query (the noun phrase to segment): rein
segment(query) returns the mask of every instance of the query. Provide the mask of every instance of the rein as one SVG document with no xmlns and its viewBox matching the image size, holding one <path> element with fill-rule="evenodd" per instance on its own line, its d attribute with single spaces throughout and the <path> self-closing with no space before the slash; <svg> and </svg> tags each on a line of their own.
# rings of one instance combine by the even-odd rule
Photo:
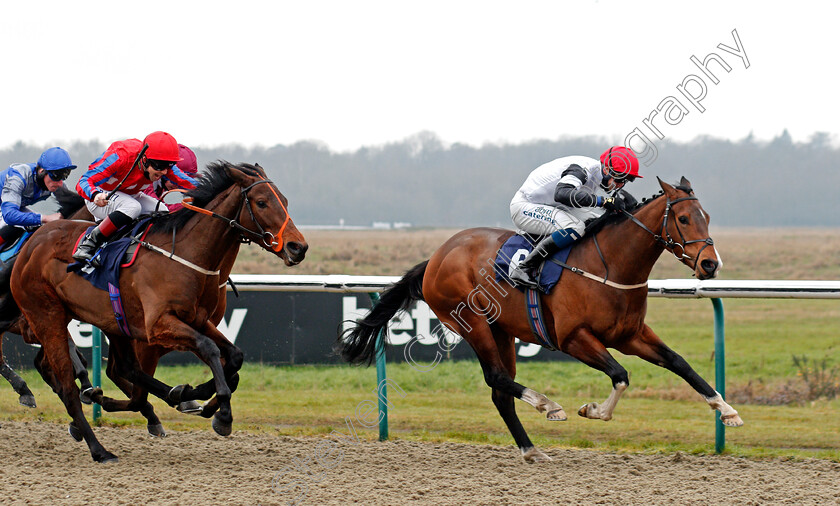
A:
<svg viewBox="0 0 840 506">
<path fill-rule="evenodd" d="M 687 241 L 683 235 L 682 231 L 677 226 L 677 230 L 680 236 L 681 243 L 676 242 L 671 236 L 667 229 L 669 216 L 673 205 L 684 201 L 695 200 L 699 200 L 694 196 L 682 197 L 672 201 L 666 194 L 666 206 L 659 235 L 657 234 L 641 222 L 632 214 L 625 210 L 622 211 L 631 221 L 652 235 L 655 241 L 659 243 L 666 249 L 674 255 L 676 259 L 680 261 L 685 260 L 691 261 L 693 258 L 685 254 L 686 246 L 695 243 L 702 242 L 706 243 L 699 251 L 694 259 L 692 267 L 695 270 L 700 256 L 705 248 L 715 245 L 711 237 Z M 677 248 L 681 249 L 681 253 L 677 254 Z"/>
<path fill-rule="evenodd" d="M 263 245 L 267 248 L 277 252 L 281 251 L 284 245 L 282 236 L 290 220 L 290 216 L 286 207 L 275 190 L 271 186 L 271 181 L 267 179 L 261 179 L 244 188 L 239 189 L 243 198 L 233 220 L 206 209 L 198 207 L 192 204 L 193 198 L 185 197 L 181 203 L 183 207 L 192 211 L 219 219 L 226 222 L 232 228 L 236 228 L 240 233 L 241 241 L 246 243 L 251 241 L 246 234 L 259 238 Z M 275 196 L 286 216 L 282 225 L 276 235 L 264 229 L 256 218 L 251 208 L 248 193 L 254 186 L 267 182 L 271 191 Z M 247 207 L 251 218 L 258 230 L 254 231 L 239 223 L 243 207 Z M 186 193 L 184 189 L 175 189 L 171 191 Z"/>
<path fill-rule="evenodd" d="M 705 243 L 694 259 L 693 268 L 695 269 L 700 256 L 706 247 L 713 246 L 715 242 L 711 238 L 692 240 L 687 241 L 678 226 L 681 243 L 676 242 L 667 230 L 668 222 L 673 205 L 687 200 L 699 200 L 694 196 L 683 197 L 672 201 L 666 196 L 666 206 L 659 235 L 654 232 L 627 210 L 622 211 L 631 221 L 652 235 L 657 242 L 674 255 L 678 261 L 693 259 L 684 253 L 687 245 L 699 242 Z M 577 274 L 614 288 L 625 290 L 637 289 L 647 286 L 648 282 L 632 285 L 621 284 L 608 280 L 609 268 L 598 243 L 596 234 L 593 239 L 598 253 L 604 266 L 606 273 L 604 277 L 597 276 L 581 269 L 553 259 L 551 261 Z M 680 188 L 690 194 L 690 189 Z M 678 248 L 682 251 L 679 255 L 676 250 Z"/>
</svg>

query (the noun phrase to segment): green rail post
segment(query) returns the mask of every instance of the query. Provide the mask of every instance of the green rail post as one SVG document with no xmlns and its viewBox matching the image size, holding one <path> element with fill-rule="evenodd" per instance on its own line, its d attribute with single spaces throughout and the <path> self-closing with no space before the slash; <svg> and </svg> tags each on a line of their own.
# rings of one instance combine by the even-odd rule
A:
<svg viewBox="0 0 840 506">
<path fill-rule="evenodd" d="M 711 299 L 714 309 L 714 314 L 715 322 L 714 326 L 715 340 L 715 381 L 716 389 L 725 401 L 725 347 L 724 342 L 725 334 L 723 305 L 720 299 L 716 298 Z M 725 447 L 725 427 L 723 423 L 720 419 L 719 412 L 715 410 L 715 452 L 718 454 L 722 453 Z"/>
<path fill-rule="evenodd" d="M 388 408 L 386 378 L 385 335 L 387 331 L 380 331 L 376 339 L 376 358 L 377 380 L 377 390 L 378 404 L 380 416 L 379 429 L 379 440 L 383 441 L 387 440 L 389 435 L 388 422 Z M 380 298 L 378 293 L 369 293 L 373 306 L 377 304 Z"/>
<path fill-rule="evenodd" d="M 102 361 L 101 356 L 101 331 L 97 327 L 93 327 L 92 336 L 92 386 L 101 388 L 101 365 Z M 95 402 L 93 405 L 93 419 L 95 424 L 101 417 L 101 406 Z"/>
</svg>

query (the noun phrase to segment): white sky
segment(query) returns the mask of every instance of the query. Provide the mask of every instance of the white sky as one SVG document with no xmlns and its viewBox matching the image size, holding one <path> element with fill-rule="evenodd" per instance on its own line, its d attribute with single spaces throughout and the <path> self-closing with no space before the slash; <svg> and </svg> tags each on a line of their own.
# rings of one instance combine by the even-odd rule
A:
<svg viewBox="0 0 840 506">
<path fill-rule="evenodd" d="M 711 64 L 721 83 L 708 85 L 703 114 L 692 107 L 677 126 L 657 121 L 666 139 L 685 141 L 702 134 L 738 140 L 753 132 L 758 139 L 774 138 L 787 128 L 795 140 L 805 140 L 817 130 L 838 135 L 838 49 L 837 8 L 830 2 L 774 2 L 482 1 L 217 1 L 147 0 L 140 2 L 106 1 L 15 1 L 0 5 L 0 70 L 0 148 L 20 140 L 40 144 L 82 140 L 114 141 L 164 129 L 189 146 L 206 147 L 230 143 L 269 146 L 316 139 L 339 151 L 400 140 L 427 129 L 446 141 L 480 145 L 486 142 L 516 142 L 567 135 L 597 135 L 622 140 L 665 98 L 672 95 L 689 104 L 675 89 L 689 74 L 701 74 L 688 58 L 717 52 L 733 69 L 728 73 Z M 735 47 L 732 30 L 737 30 L 750 64 L 716 47 L 721 43 Z"/>
</svg>

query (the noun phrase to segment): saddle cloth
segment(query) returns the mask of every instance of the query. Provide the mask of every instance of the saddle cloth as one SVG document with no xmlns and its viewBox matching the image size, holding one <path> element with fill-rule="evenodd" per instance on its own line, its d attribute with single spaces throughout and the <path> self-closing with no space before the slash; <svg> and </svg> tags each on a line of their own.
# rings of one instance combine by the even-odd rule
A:
<svg viewBox="0 0 840 506">
<path fill-rule="evenodd" d="M 494 263 L 497 281 L 504 281 L 513 284 L 509 277 L 512 270 L 511 261 L 517 263 L 524 259 L 533 249 L 532 243 L 523 236 L 516 234 L 509 238 L 501 247 L 498 252 Z M 544 261 L 539 270 L 538 276 L 540 291 L 547 294 L 559 281 L 564 269 L 554 262 Z M 565 263 L 571 250 L 571 244 L 550 257 L 561 262 Z M 516 287 L 522 290 L 521 286 Z"/>
<path fill-rule="evenodd" d="M 119 269 L 125 267 L 129 267 L 137 257 L 137 243 L 132 239 L 136 238 L 143 240 L 151 224 L 150 219 L 146 219 L 136 223 L 125 236 L 105 243 L 97 252 L 95 256 L 99 262 L 100 267 L 95 268 L 91 265 L 81 262 L 75 262 L 67 266 L 67 272 L 75 272 L 89 281 L 97 288 L 108 291 L 110 285 L 119 286 Z M 77 240 L 74 249 L 79 243 L 93 227 L 89 227 Z"/>
<path fill-rule="evenodd" d="M 131 335 L 126 319 L 119 288 L 119 276 L 121 268 L 130 266 L 137 257 L 138 245 L 134 239 L 144 240 L 151 225 L 151 219 L 146 219 L 135 224 L 128 235 L 111 241 L 100 248 L 95 255 L 99 262 L 100 266 L 96 268 L 90 264 L 79 262 L 75 262 L 67 266 L 67 272 L 75 272 L 90 282 L 97 288 L 108 291 L 116 321 L 122 333 L 127 336 Z M 90 227 L 76 240 L 76 248 L 85 235 L 94 227 Z"/>
<path fill-rule="evenodd" d="M 0 263 L 6 264 L 15 257 L 16 257 L 25 242 L 33 233 L 29 231 L 26 231 L 15 241 L 10 244 L 5 244 L 0 254 Z"/>
</svg>

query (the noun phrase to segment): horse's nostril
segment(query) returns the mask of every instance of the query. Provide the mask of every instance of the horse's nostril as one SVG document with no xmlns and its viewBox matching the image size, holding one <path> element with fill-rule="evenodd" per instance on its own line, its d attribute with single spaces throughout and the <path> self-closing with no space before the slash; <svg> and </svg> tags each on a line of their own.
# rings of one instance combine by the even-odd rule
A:
<svg viewBox="0 0 840 506">
<path fill-rule="evenodd" d="M 702 260 L 701 265 L 702 269 L 707 273 L 712 274 L 717 269 L 718 263 L 715 261 L 706 259 L 708 260 Z"/>
<path fill-rule="evenodd" d="M 296 242 L 289 242 L 286 247 L 288 251 L 292 256 L 297 257 L 302 257 L 308 249 L 308 244 Z"/>
</svg>

